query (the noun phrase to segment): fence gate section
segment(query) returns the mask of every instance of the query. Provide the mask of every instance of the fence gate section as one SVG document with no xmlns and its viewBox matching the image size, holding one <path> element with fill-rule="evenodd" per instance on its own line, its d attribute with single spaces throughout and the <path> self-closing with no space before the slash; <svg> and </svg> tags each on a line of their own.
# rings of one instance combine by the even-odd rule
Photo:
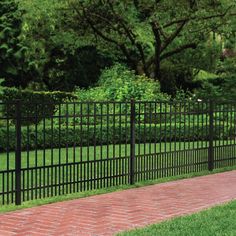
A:
<svg viewBox="0 0 236 236">
<path fill-rule="evenodd" d="M 28 104 L 21 101 L 15 101 L 7 103 L 0 103 L 0 204 L 9 204 L 14 203 L 18 205 L 25 201 L 121 185 L 133 184 L 137 182 L 197 172 L 236 165 L 236 103 L 205 101 L 193 101 L 189 100 L 168 102 L 147 101 L 143 102 L 132 100 L 128 102 L 67 102 L 60 104 L 48 103 Z"/>
</svg>

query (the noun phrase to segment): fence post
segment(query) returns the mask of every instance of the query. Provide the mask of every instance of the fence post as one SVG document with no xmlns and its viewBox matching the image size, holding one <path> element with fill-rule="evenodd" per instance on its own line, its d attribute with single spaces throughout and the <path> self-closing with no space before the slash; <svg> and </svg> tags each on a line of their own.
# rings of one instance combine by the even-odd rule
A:
<svg viewBox="0 0 236 236">
<path fill-rule="evenodd" d="M 21 205 L 21 124 L 22 120 L 21 113 L 21 101 L 19 100 L 17 100 L 15 104 L 16 108 L 16 143 L 15 162 L 15 204 L 17 205 Z"/>
<path fill-rule="evenodd" d="M 135 101 L 132 99 L 130 103 L 131 107 L 130 120 L 130 130 L 131 134 L 130 139 L 130 183 L 132 186 L 135 182 Z"/>
<path fill-rule="evenodd" d="M 209 141 L 208 158 L 208 169 L 209 171 L 213 171 L 214 167 L 214 142 L 213 144 L 214 138 L 214 105 L 213 100 L 210 100 L 209 105 Z"/>
</svg>

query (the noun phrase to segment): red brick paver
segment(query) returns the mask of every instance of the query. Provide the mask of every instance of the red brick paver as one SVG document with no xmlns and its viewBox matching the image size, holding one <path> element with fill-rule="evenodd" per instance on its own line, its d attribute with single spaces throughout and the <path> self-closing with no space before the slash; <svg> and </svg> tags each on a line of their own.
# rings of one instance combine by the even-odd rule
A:
<svg viewBox="0 0 236 236">
<path fill-rule="evenodd" d="M 172 182 L 112 193 L 74 200 L 21 210 L 14 212 L 0 215 L 0 236 L 17 235 L 21 236 L 34 235 L 41 236 L 54 235 L 77 235 L 81 236 L 86 235 L 112 235 L 118 232 L 162 221 L 177 216 L 193 213 L 209 207 L 236 199 L 236 171 L 233 171 L 224 173 Z"/>
</svg>

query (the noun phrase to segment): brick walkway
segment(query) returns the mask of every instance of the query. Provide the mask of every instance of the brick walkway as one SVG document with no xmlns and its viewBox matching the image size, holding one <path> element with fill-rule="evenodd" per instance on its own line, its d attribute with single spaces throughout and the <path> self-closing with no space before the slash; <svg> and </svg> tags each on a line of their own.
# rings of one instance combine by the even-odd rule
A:
<svg viewBox="0 0 236 236">
<path fill-rule="evenodd" d="M 44 236 L 51 235 L 112 235 L 118 232 L 155 223 L 177 216 L 193 213 L 209 207 L 236 199 L 236 171 L 233 171 L 224 173 L 172 182 L 112 193 L 75 200 L 63 202 L 27 209 L 5 214 L 0 214 L 0 236 L 17 235 L 40 235 Z"/>
</svg>

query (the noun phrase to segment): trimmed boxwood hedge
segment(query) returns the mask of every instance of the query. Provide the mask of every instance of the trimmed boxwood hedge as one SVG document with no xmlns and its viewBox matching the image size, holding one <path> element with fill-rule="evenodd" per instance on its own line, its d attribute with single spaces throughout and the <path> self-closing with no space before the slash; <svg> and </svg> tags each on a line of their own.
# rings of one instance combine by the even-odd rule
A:
<svg viewBox="0 0 236 236">
<path fill-rule="evenodd" d="M 129 126 L 122 125 L 110 126 L 102 126 L 102 130 L 100 126 L 82 126 L 82 130 L 80 126 L 62 126 L 59 128 L 58 124 L 52 128 L 49 126 L 44 127 L 40 125 L 37 128 L 37 136 L 36 133 L 35 126 L 22 127 L 22 150 L 31 149 L 38 149 L 63 147 L 76 145 L 77 146 L 83 145 L 84 146 L 90 145 L 111 144 L 115 144 L 129 142 L 130 138 L 130 130 Z M 177 124 L 177 126 L 168 124 L 160 126 L 161 125 L 146 125 L 142 124 L 140 125 L 136 125 L 136 138 L 137 142 L 154 142 L 155 140 L 168 142 L 173 141 L 188 141 L 209 140 L 209 128 L 207 124 L 189 125 Z M 7 150 L 14 150 L 16 142 L 15 127 L 11 126 L 7 132 L 7 128 L 0 128 L 0 151 Z M 228 128 L 222 125 L 218 125 L 215 129 L 214 139 L 224 139 L 235 136 L 235 127 Z"/>
<path fill-rule="evenodd" d="M 3 92 L 0 96 L 0 102 L 2 102 L 0 109 L 0 117 L 7 117 L 14 122 L 14 120 L 16 113 L 16 101 L 21 101 L 21 114 L 23 118 L 22 120 L 22 124 L 32 124 L 39 123 L 42 117 L 51 117 L 56 111 L 56 105 L 60 104 L 66 101 L 70 101 L 77 98 L 71 93 L 62 92 L 58 91 L 51 92 L 45 91 L 41 91 L 21 90 L 14 88 L 4 88 Z M 38 119 L 35 118 L 38 117 Z"/>
</svg>

